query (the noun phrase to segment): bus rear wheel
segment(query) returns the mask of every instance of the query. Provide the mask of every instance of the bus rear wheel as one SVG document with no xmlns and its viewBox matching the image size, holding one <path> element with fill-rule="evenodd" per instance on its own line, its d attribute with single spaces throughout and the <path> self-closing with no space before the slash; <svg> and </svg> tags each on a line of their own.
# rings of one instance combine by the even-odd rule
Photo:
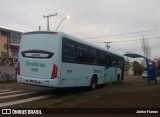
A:
<svg viewBox="0 0 160 117">
<path fill-rule="evenodd" d="M 97 87 L 97 78 L 95 77 L 93 77 L 91 81 L 90 88 L 92 90 L 96 89 Z"/>
<path fill-rule="evenodd" d="M 118 74 L 117 79 L 118 83 L 120 80 L 120 75 Z"/>
</svg>

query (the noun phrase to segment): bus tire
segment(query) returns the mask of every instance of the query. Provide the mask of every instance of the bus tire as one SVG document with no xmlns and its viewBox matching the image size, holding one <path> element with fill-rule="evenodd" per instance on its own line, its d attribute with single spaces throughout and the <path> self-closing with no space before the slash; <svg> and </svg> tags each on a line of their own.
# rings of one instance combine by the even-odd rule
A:
<svg viewBox="0 0 160 117">
<path fill-rule="evenodd" d="M 91 90 L 95 90 L 97 87 L 97 77 L 98 76 L 94 75 L 91 80 L 90 87 Z"/>
<path fill-rule="evenodd" d="M 118 74 L 117 76 L 117 80 L 119 83 L 120 79 L 120 74 Z"/>
</svg>

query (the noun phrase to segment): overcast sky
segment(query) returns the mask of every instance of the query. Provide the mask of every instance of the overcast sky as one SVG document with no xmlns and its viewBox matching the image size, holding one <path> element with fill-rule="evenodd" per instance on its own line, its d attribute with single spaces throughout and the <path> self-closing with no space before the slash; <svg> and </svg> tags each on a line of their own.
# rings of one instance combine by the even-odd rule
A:
<svg viewBox="0 0 160 117">
<path fill-rule="evenodd" d="M 53 14 L 57 13 L 58 15 L 50 18 L 50 28 L 53 32 L 60 22 L 66 15 L 70 16 L 70 20 L 64 20 L 58 29 L 60 31 L 67 33 L 98 45 L 104 47 L 105 46 L 104 42 L 112 41 L 110 50 L 122 54 L 125 52 L 132 52 L 142 54 L 140 39 L 144 38 L 148 40 L 150 44 L 151 48 L 151 57 L 154 58 L 160 57 L 160 0 L 0 0 L 0 27 L 9 27 L 9 28 L 26 32 L 27 31 L 33 31 L 38 30 L 38 27 L 41 26 L 43 31 L 47 29 L 47 19 L 42 17 L 45 15 Z M 118 34 L 123 34 L 125 35 L 116 35 Z M 131 40 L 138 40 L 136 41 L 129 41 Z M 132 33 L 133 32 L 140 32 L 138 33 Z M 125 34 L 126 33 L 131 33 L 133 34 Z M 91 38 L 96 37 L 98 38 Z"/>
</svg>

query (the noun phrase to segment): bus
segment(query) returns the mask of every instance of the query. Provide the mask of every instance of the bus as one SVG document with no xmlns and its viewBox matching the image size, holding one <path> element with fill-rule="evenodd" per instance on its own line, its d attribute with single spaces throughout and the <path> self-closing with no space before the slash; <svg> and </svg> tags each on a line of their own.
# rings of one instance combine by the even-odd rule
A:
<svg viewBox="0 0 160 117">
<path fill-rule="evenodd" d="M 99 47 L 90 43 L 75 37 L 62 32 L 40 31 L 35 31 L 33 32 L 28 32 L 23 34 L 21 40 L 19 52 L 19 57 L 17 67 L 17 82 L 25 84 L 35 85 L 42 86 L 59 88 L 76 87 L 89 87 L 92 89 L 96 89 L 97 85 L 106 84 L 104 83 L 119 81 L 123 80 L 124 70 L 124 57 L 114 53 L 108 51 L 104 48 Z"/>
</svg>

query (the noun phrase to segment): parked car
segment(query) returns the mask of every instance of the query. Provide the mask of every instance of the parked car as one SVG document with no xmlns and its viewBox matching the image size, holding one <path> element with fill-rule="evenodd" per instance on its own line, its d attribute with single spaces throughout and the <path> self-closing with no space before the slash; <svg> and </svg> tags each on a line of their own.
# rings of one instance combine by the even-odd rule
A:
<svg viewBox="0 0 160 117">
<path fill-rule="evenodd" d="M 147 76 L 148 78 L 147 71 L 143 71 L 142 76 L 142 78 L 147 78 Z"/>
</svg>

